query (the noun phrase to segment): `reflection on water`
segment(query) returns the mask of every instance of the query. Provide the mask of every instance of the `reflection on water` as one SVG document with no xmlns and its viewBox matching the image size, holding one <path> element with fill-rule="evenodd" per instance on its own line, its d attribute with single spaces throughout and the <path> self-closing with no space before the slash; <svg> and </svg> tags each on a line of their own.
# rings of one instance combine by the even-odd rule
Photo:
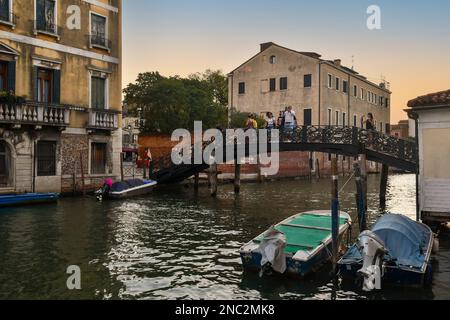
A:
<svg viewBox="0 0 450 320">
<path fill-rule="evenodd" d="M 324 180 L 319 182 L 291 181 L 243 185 L 241 196 L 235 197 L 232 186 L 220 186 L 218 199 L 211 199 L 206 189 L 201 189 L 198 194 L 184 186 L 166 187 L 156 190 L 151 196 L 120 202 L 97 203 L 94 199 L 64 199 L 57 205 L 20 209 L 3 209 L 0 213 L 0 298 L 42 299 L 55 298 L 80 299 L 328 299 L 334 297 L 340 299 L 450 299 L 450 239 L 444 234 L 441 239 L 442 248 L 434 266 L 438 270 L 434 286 L 429 289 L 388 289 L 374 296 L 366 296 L 354 287 L 334 287 L 326 268 L 302 281 L 277 277 L 260 279 L 257 275 L 244 273 L 241 268 L 238 250 L 245 243 L 274 223 L 299 212 L 330 207 L 330 181 Z M 390 178 L 387 211 L 406 215 L 415 218 L 415 176 L 397 175 Z M 69 265 L 79 265 L 82 271 L 82 291 L 73 292 L 66 290 L 66 270 Z M 375 221 L 380 213 L 378 207 L 378 176 L 371 176 L 369 183 L 369 221 Z M 349 184 L 341 195 L 341 209 L 349 212 L 356 221 L 355 193 L 353 184 Z M 359 233 L 354 227 L 354 237 Z"/>
</svg>

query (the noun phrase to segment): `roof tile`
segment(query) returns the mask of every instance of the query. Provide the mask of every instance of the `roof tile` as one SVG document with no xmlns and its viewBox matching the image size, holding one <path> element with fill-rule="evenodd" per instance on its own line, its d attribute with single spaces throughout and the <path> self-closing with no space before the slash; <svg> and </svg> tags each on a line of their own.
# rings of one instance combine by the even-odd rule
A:
<svg viewBox="0 0 450 320">
<path fill-rule="evenodd" d="M 412 108 L 428 106 L 446 105 L 450 105 L 450 88 L 449 90 L 443 91 L 422 96 L 408 102 L 408 107 Z"/>
</svg>

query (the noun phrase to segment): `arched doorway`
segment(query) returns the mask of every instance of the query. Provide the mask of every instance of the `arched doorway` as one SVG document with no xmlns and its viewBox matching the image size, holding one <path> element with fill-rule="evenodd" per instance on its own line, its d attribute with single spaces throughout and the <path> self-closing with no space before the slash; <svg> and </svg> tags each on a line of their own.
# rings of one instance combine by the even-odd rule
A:
<svg viewBox="0 0 450 320">
<path fill-rule="evenodd" d="M 8 144 L 4 141 L 0 141 L 0 188 L 4 188 L 11 187 L 13 183 L 12 160 L 11 150 Z"/>
</svg>

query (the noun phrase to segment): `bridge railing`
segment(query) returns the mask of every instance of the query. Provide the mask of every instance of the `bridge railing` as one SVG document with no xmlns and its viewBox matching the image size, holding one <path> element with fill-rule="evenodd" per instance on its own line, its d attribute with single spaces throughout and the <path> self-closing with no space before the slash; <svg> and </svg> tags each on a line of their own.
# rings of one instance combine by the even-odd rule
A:
<svg viewBox="0 0 450 320">
<path fill-rule="evenodd" d="M 336 145 L 342 145 L 353 146 L 355 150 L 358 150 L 363 153 L 368 150 L 394 158 L 409 162 L 414 164 L 418 162 L 417 144 L 413 141 L 401 139 L 373 130 L 368 130 L 356 127 L 330 126 L 302 126 L 291 129 L 284 129 L 280 130 L 280 143 L 327 145 L 329 146 Z M 170 154 L 155 161 L 154 166 L 155 172 L 172 167 L 173 165 Z M 236 139 L 232 138 L 224 141 L 226 143 L 236 143 Z M 207 142 L 203 142 L 202 150 L 212 143 L 212 141 Z M 194 145 L 189 150 L 189 157 L 193 157 Z M 268 141 L 272 141 L 271 136 Z"/>
</svg>

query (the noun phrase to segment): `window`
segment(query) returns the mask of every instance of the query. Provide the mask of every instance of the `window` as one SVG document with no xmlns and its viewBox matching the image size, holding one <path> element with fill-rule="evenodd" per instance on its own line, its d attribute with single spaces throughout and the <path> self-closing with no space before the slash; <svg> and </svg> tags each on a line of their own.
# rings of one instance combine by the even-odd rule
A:
<svg viewBox="0 0 450 320">
<path fill-rule="evenodd" d="M 270 92 L 272 92 L 276 91 L 276 80 L 275 78 L 271 78 L 270 81 Z"/>
<path fill-rule="evenodd" d="M 333 79 L 332 75 L 328 74 L 328 87 L 330 90 L 333 86 Z"/>
<path fill-rule="evenodd" d="M 357 127 L 357 117 L 358 119 L 357 115 L 354 115 L 353 120 L 353 126 L 356 127 Z"/>
<path fill-rule="evenodd" d="M 105 174 L 106 172 L 106 156 L 107 144 L 105 143 L 92 143 L 91 146 L 91 174 Z"/>
<path fill-rule="evenodd" d="M 343 92 L 347 94 L 348 92 L 348 81 L 345 81 L 344 79 L 343 84 Z"/>
<path fill-rule="evenodd" d="M 261 93 L 267 93 L 269 89 L 269 82 L 266 78 L 265 80 L 261 80 Z"/>
<path fill-rule="evenodd" d="M 306 74 L 308 75 L 304 75 L 304 87 L 306 88 L 310 88 L 312 85 L 312 75 L 310 74 Z"/>
<path fill-rule="evenodd" d="M 365 92 L 363 88 L 361 88 L 360 91 L 360 99 L 363 100 L 365 99 Z"/>
<path fill-rule="evenodd" d="M 99 77 L 93 76 L 91 78 L 91 108 L 96 109 L 106 109 L 106 80 L 107 79 Z"/>
<path fill-rule="evenodd" d="M 276 64 L 277 62 L 277 57 L 274 55 L 271 56 L 269 62 L 270 60 L 270 64 Z"/>
<path fill-rule="evenodd" d="M 6 62 L 0 61 L 0 92 L 3 91 L 8 91 L 8 63 Z"/>
<path fill-rule="evenodd" d="M 347 118 L 347 114 L 344 112 L 343 111 L 342 120 L 342 126 L 345 127 L 347 126 L 347 120 L 346 122 Z"/>
<path fill-rule="evenodd" d="M 238 90 L 239 94 L 245 94 L 246 92 L 246 86 L 245 82 L 240 82 L 238 85 L 239 89 Z"/>
<path fill-rule="evenodd" d="M 56 142 L 52 141 L 39 141 L 37 145 L 37 176 L 56 176 Z"/>
<path fill-rule="evenodd" d="M 288 88 L 288 79 L 287 77 L 283 77 L 281 78 L 280 79 L 280 90 L 287 90 Z"/>
<path fill-rule="evenodd" d="M 339 126 L 340 116 L 340 111 L 336 111 L 335 114 L 336 112 L 335 121 L 335 125 L 338 126 Z"/>
<path fill-rule="evenodd" d="M 108 47 L 107 38 L 107 21 L 106 17 L 101 16 L 96 14 L 91 14 L 91 45 L 104 47 L 106 48 Z"/>
<path fill-rule="evenodd" d="M 312 124 L 312 109 L 304 109 L 304 126 L 311 126 Z"/>
<path fill-rule="evenodd" d="M 11 19 L 11 15 L 10 0 L 0 0 L 0 20 L 6 22 L 12 22 Z"/>
<path fill-rule="evenodd" d="M 353 88 L 353 93 L 354 97 L 357 97 L 358 93 L 357 94 L 358 90 L 358 88 L 355 84 Z"/>
<path fill-rule="evenodd" d="M 38 31 L 42 31 L 50 33 L 57 33 L 56 18 L 56 0 L 36 0 L 36 28 Z"/>
<path fill-rule="evenodd" d="M 328 126 L 331 126 L 332 124 L 332 110 L 330 107 L 328 110 L 328 117 L 327 121 L 328 119 L 327 123 L 328 121 Z"/>
<path fill-rule="evenodd" d="M 340 78 L 336 77 L 336 84 L 335 82 L 336 86 L 336 90 L 339 91 L 340 89 Z"/>
<path fill-rule="evenodd" d="M 380 106 L 383 106 L 384 104 L 384 97 L 380 96 L 379 98 L 379 102 Z"/>
<path fill-rule="evenodd" d="M 5 141 L 0 141 L 0 187 L 6 187 L 10 186 L 12 181 L 11 158 L 11 152 L 9 147 L 6 143 Z"/>
<path fill-rule="evenodd" d="M 38 102 L 47 103 L 52 103 L 53 89 L 53 79 L 52 70 L 44 69 L 40 68 L 38 69 L 37 82 L 37 100 Z"/>
<path fill-rule="evenodd" d="M 380 122 L 380 132 L 383 133 L 384 127 L 382 122 Z"/>
<path fill-rule="evenodd" d="M 388 109 L 390 106 L 390 99 L 388 98 L 387 97 L 385 103 L 386 103 L 385 105 Z"/>
</svg>

